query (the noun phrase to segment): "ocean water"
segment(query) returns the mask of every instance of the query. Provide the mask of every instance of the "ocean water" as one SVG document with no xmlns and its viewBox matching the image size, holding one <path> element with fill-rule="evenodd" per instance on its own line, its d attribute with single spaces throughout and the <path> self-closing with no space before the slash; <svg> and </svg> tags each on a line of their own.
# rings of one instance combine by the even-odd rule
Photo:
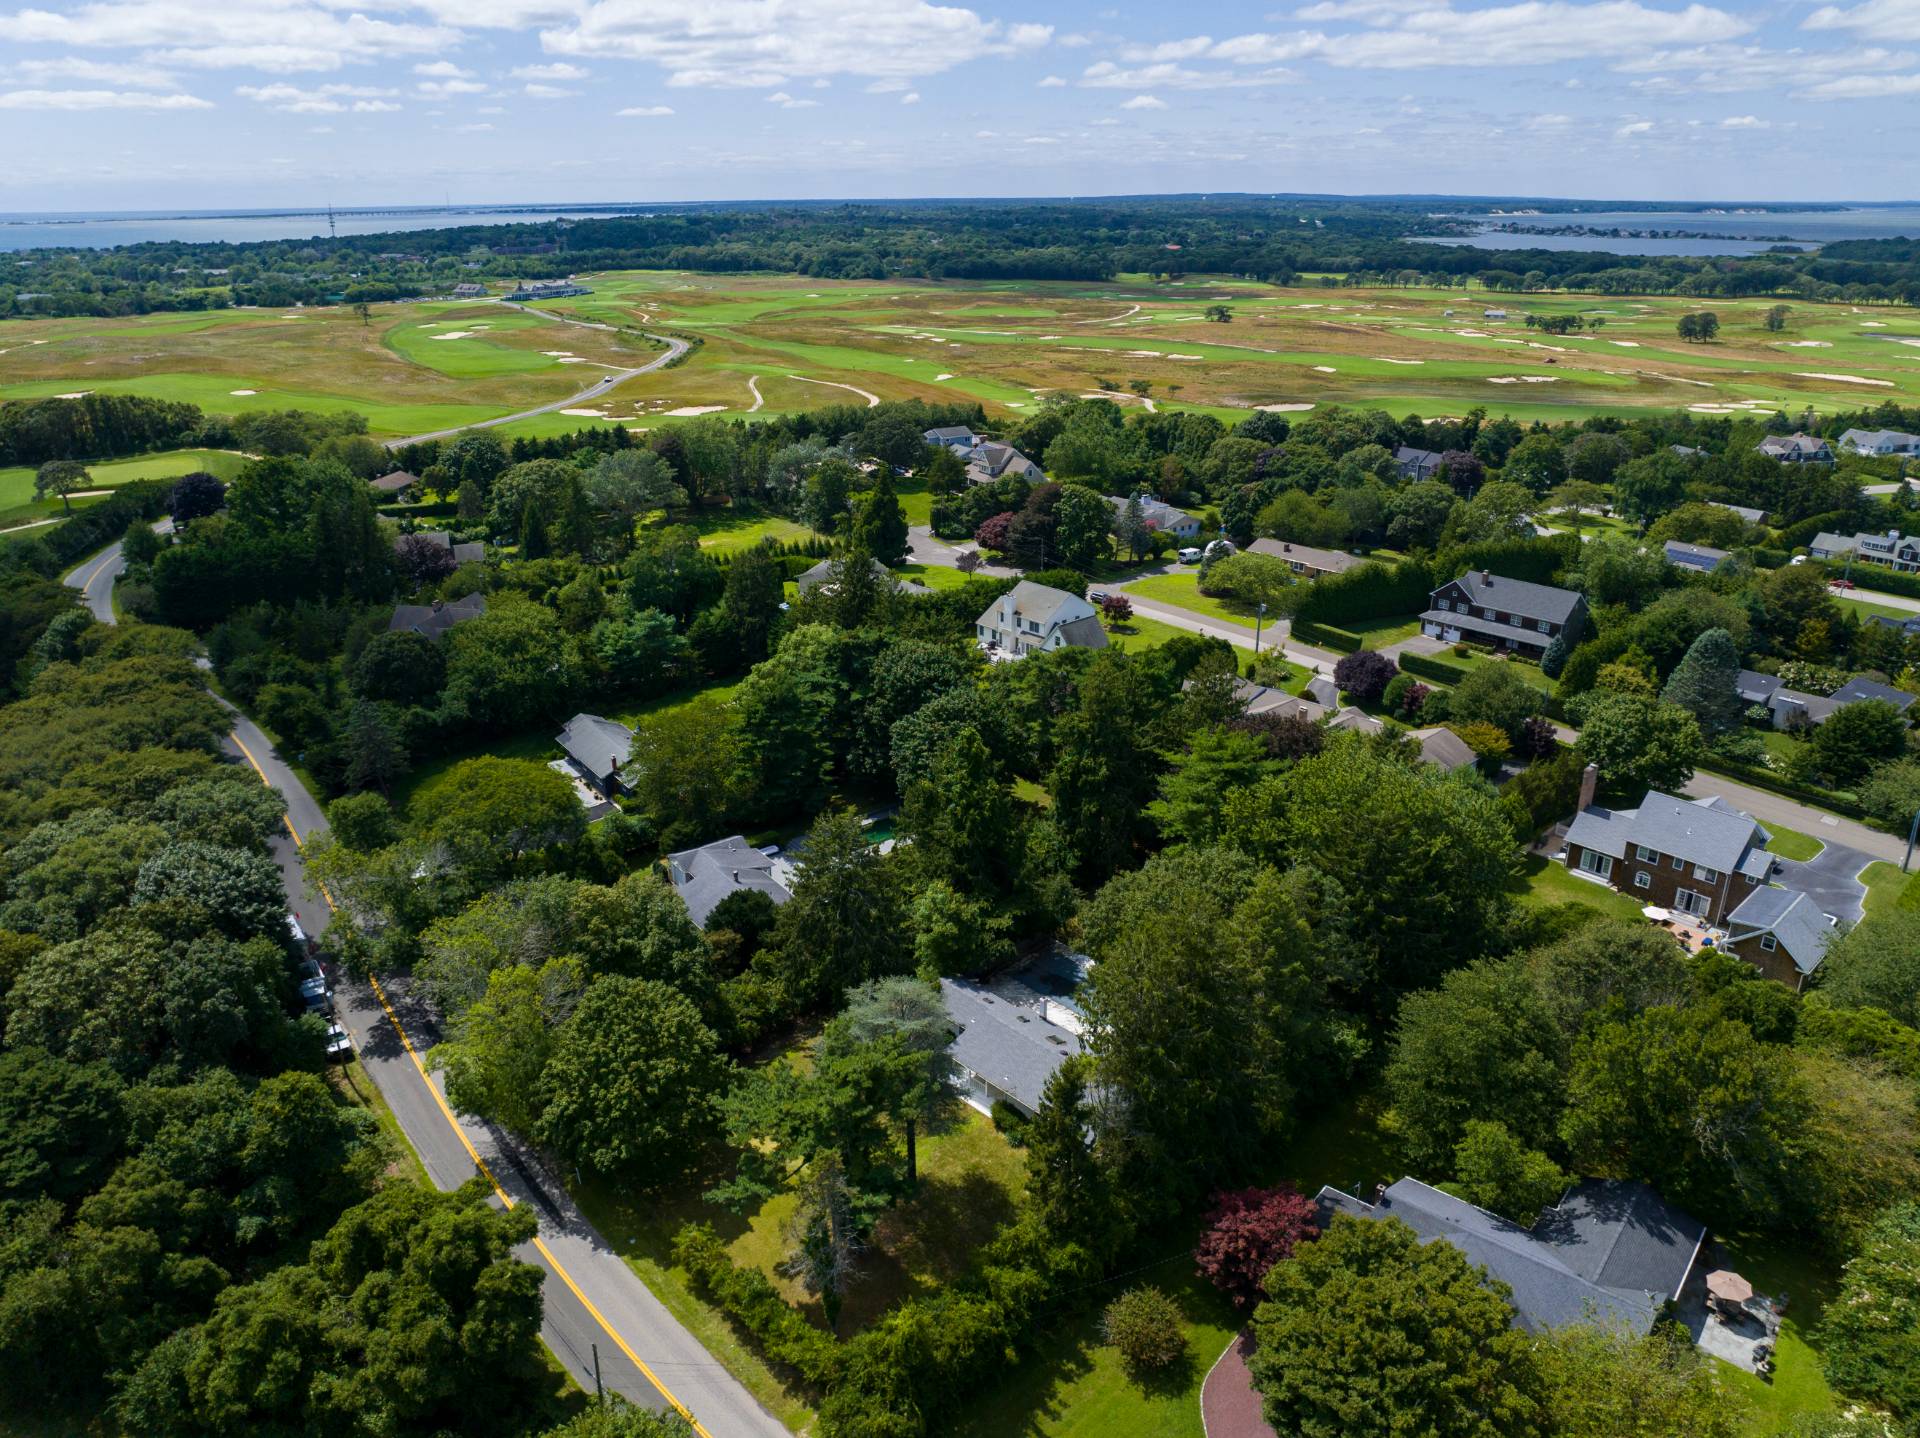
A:
<svg viewBox="0 0 1920 1438">
<path fill-rule="evenodd" d="M 1572 225 L 1654 232 L 1689 231 L 1723 237 L 1710 239 L 1656 233 L 1628 238 L 1524 233 L 1489 229 L 1471 237 L 1422 237 L 1422 242 L 1497 250 L 1530 249 L 1603 252 L 1628 256 L 1705 256 L 1754 254 L 1783 243 L 1805 248 L 1840 240 L 1920 236 L 1920 205 L 1852 209 L 1750 213 L 1702 211 L 1652 213 L 1627 211 L 1532 215 L 1461 213 L 1451 217 L 1486 224 L 1526 225 L 1549 229 Z"/>
<path fill-rule="evenodd" d="M 324 238 L 328 233 L 328 214 L 322 210 L 245 210 L 190 212 L 61 213 L 0 213 L 0 251 L 55 247 L 99 249 L 146 242 L 246 242 Z M 640 206 L 586 209 L 551 206 L 337 208 L 333 216 L 336 233 L 345 236 L 481 225 L 536 222 L 562 218 L 589 218 L 636 211 Z"/>
</svg>

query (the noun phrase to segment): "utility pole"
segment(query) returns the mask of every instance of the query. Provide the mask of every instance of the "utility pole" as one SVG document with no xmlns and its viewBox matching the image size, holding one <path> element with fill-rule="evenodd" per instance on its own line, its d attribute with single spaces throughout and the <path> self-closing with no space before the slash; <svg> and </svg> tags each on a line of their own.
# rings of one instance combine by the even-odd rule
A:
<svg viewBox="0 0 1920 1438">
<path fill-rule="evenodd" d="M 606 1405 L 597 1342 L 591 1343 L 593 1361 L 597 1403 L 602 1407 Z"/>
<path fill-rule="evenodd" d="M 1917 837 L 1920 837 L 1920 811 L 1916 811 L 1915 816 L 1910 828 L 1906 852 L 1902 865 L 1902 873 L 1907 872 L 1910 864 Z"/>
<path fill-rule="evenodd" d="M 1261 634 L 1265 614 L 1267 610 L 1267 602 L 1259 601 L 1257 605 L 1256 634 L 1254 649 L 1255 660 L 1257 660 L 1260 652 Z"/>
</svg>

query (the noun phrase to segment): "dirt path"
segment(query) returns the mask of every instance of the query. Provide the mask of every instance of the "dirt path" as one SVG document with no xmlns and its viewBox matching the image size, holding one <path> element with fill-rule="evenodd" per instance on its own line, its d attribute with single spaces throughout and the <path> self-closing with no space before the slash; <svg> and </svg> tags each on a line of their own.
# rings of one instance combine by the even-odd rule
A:
<svg viewBox="0 0 1920 1438">
<path fill-rule="evenodd" d="M 1075 321 L 1076 324 L 1090 324 L 1107 325 L 1120 323 L 1142 310 L 1142 305 L 1136 303 L 1119 315 L 1095 319 Z"/>
<path fill-rule="evenodd" d="M 786 377 L 802 382 L 837 388 L 851 392 L 865 399 L 868 407 L 875 407 L 881 403 L 879 396 L 849 384 L 813 379 L 795 374 L 790 374 Z"/>
<path fill-rule="evenodd" d="M 764 399 L 758 387 L 758 375 L 748 376 L 747 385 L 753 396 L 753 403 L 747 412 L 750 413 L 758 411 L 763 407 Z"/>
</svg>

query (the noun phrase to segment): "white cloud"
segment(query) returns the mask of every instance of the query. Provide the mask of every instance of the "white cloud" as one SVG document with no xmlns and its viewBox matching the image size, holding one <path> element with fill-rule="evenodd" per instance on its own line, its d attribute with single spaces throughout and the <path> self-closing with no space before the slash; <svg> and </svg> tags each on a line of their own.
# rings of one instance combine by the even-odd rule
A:
<svg viewBox="0 0 1920 1438">
<path fill-rule="evenodd" d="M 1877 48 L 1827 52 L 1771 50 L 1756 46 L 1711 45 L 1656 52 L 1618 61 L 1613 68 L 1620 73 L 1645 74 L 1653 78 L 1632 81 L 1635 89 L 1666 94 L 1728 93 L 1789 87 L 1817 87 L 1819 82 L 1863 77 L 1882 72 L 1912 68 L 1920 56 Z"/>
<path fill-rule="evenodd" d="M 1902 75 L 1857 75 L 1832 79 L 1794 92 L 1798 98 L 1818 101 L 1882 98 L 1920 94 L 1920 74 Z"/>
<path fill-rule="evenodd" d="M 380 98 L 394 94 L 392 90 L 346 84 L 327 84 L 307 90 L 283 82 L 262 86 L 239 86 L 235 94 L 286 113 L 303 114 L 343 113 L 351 110 L 360 113 L 380 113 L 401 108 Z"/>
<path fill-rule="evenodd" d="M 904 106 L 916 105 L 920 103 L 922 98 L 919 92 L 913 91 L 905 94 L 900 97 L 899 103 Z"/>
<path fill-rule="evenodd" d="M 1638 121 L 1625 124 L 1618 128 L 1615 133 L 1617 138 L 1627 138 L 1652 132 L 1655 127 L 1652 121 Z"/>
<path fill-rule="evenodd" d="M 543 81 L 575 81 L 587 78 L 590 73 L 586 68 L 563 62 L 515 67 L 511 72 L 513 76 L 524 80 Z"/>
<path fill-rule="evenodd" d="M 1848 30 L 1872 39 L 1895 41 L 1920 41 L 1920 0 L 1867 0 L 1860 4 L 1848 7 L 1828 5 L 1817 10 L 1803 22 L 1803 28 L 1814 30 Z"/>
<path fill-rule="evenodd" d="M 145 64 L 98 61 L 76 56 L 20 60 L 10 67 L 19 78 L 32 80 L 63 79 L 90 81 L 106 85 L 124 86 L 142 90 L 176 88 L 177 80 L 163 68 Z"/>
<path fill-rule="evenodd" d="M 1770 123 L 1750 114 L 1723 118 L 1719 123 L 1721 129 L 1771 129 Z"/>
<path fill-rule="evenodd" d="M 455 127 L 454 133 L 484 133 L 493 131 L 495 127 L 491 123 L 479 122 L 463 124 Z"/>
<path fill-rule="evenodd" d="M 1169 62 L 1124 68 L 1110 61 L 1102 61 L 1088 67 L 1083 73 L 1079 84 L 1091 88 L 1158 89 L 1180 89 L 1189 90 L 1261 87 L 1292 82 L 1298 78 L 1297 72 L 1281 67 L 1263 70 L 1241 69 L 1199 70 Z"/>
<path fill-rule="evenodd" d="M 1132 111 L 1167 110 L 1167 103 L 1154 96 L 1149 94 L 1141 94 L 1133 97 L 1122 104 L 1120 109 Z"/>
<path fill-rule="evenodd" d="M 99 90 L 18 90 L 0 93 L 0 109 L 50 111 L 116 110 L 193 110 L 213 108 L 210 102 L 183 93 L 159 94 L 142 92 Z"/>
<path fill-rule="evenodd" d="M 468 78 L 473 73 L 445 59 L 437 62 L 415 64 L 411 69 L 415 75 L 432 78 Z"/>
<path fill-rule="evenodd" d="M 903 79 L 886 79 L 872 82 L 865 87 L 865 92 L 871 94 L 881 94 L 902 92 L 909 88 L 908 82 Z"/>
<path fill-rule="evenodd" d="M 616 114 L 622 117 L 659 117 L 671 115 L 675 113 L 672 107 L 660 105 L 630 107 L 619 110 Z"/>
<path fill-rule="evenodd" d="M 541 83 L 526 83 L 523 88 L 523 93 L 532 98 L 555 99 L 577 94 L 576 90 L 564 87 Z"/>
<path fill-rule="evenodd" d="M 1050 74 L 1038 82 L 1038 88 L 1058 88 L 1067 86 L 1068 82 L 1063 77 Z"/>
<path fill-rule="evenodd" d="M 779 105 L 783 109 L 817 108 L 820 102 L 814 100 L 796 98 L 784 91 L 777 91 L 765 97 L 766 102 Z"/>
<path fill-rule="evenodd" d="M 135 48 L 156 52 L 145 57 L 157 63 L 210 68 L 251 68 L 281 72 L 336 69 L 347 62 L 443 52 L 459 40 L 458 32 L 442 26 L 383 20 L 330 7 L 330 0 L 257 0 L 215 8 L 195 0 L 94 0 L 61 12 L 33 8 L 0 14 L 0 41 L 64 45 L 75 48 Z"/>
<path fill-rule="evenodd" d="M 1372 24 L 1386 23 L 1396 16 L 1431 8 L 1435 0 L 1323 0 L 1293 12 L 1293 18 L 1310 22 L 1353 21 Z"/>
<path fill-rule="evenodd" d="M 1053 32 L 1048 25 L 991 20 L 966 7 L 919 0 L 731 0 L 726 5 L 700 0 L 578 0 L 577 13 L 540 31 L 542 45 L 549 54 L 595 58 L 618 57 L 651 62 L 666 69 L 673 87 L 761 88 L 838 75 L 911 81 L 987 56 L 1018 53 L 1045 44 Z"/>
<path fill-rule="evenodd" d="M 420 81 L 416 86 L 416 93 L 423 98 L 440 100 L 459 95 L 486 93 L 487 85 L 476 80 L 449 79 Z"/>
</svg>

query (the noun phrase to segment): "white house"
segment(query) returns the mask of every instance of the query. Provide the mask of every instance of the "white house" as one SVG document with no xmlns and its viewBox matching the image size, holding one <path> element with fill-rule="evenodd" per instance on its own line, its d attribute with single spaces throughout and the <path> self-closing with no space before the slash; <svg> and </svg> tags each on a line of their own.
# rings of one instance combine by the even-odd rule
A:
<svg viewBox="0 0 1920 1438">
<path fill-rule="evenodd" d="M 1869 456 L 1912 455 L 1920 452 L 1920 436 L 1903 432 L 1887 430 L 1863 430 L 1850 428 L 1841 435 L 1837 443 L 1840 448 L 1857 454 Z"/>
<path fill-rule="evenodd" d="M 992 657 L 1019 658 L 1033 652 L 1068 647 L 1105 648 L 1108 640 L 1095 611 L 1086 601 L 1065 591 L 1023 580 L 998 599 L 977 619 L 976 630 L 978 642 Z"/>
<path fill-rule="evenodd" d="M 1141 516 L 1149 529 L 1169 534 L 1181 539 L 1191 539 L 1199 534 L 1201 526 L 1197 518 L 1154 497 L 1141 496 Z M 1108 496 L 1108 502 L 1119 515 L 1124 514 L 1129 503 L 1126 497 Z"/>
</svg>

